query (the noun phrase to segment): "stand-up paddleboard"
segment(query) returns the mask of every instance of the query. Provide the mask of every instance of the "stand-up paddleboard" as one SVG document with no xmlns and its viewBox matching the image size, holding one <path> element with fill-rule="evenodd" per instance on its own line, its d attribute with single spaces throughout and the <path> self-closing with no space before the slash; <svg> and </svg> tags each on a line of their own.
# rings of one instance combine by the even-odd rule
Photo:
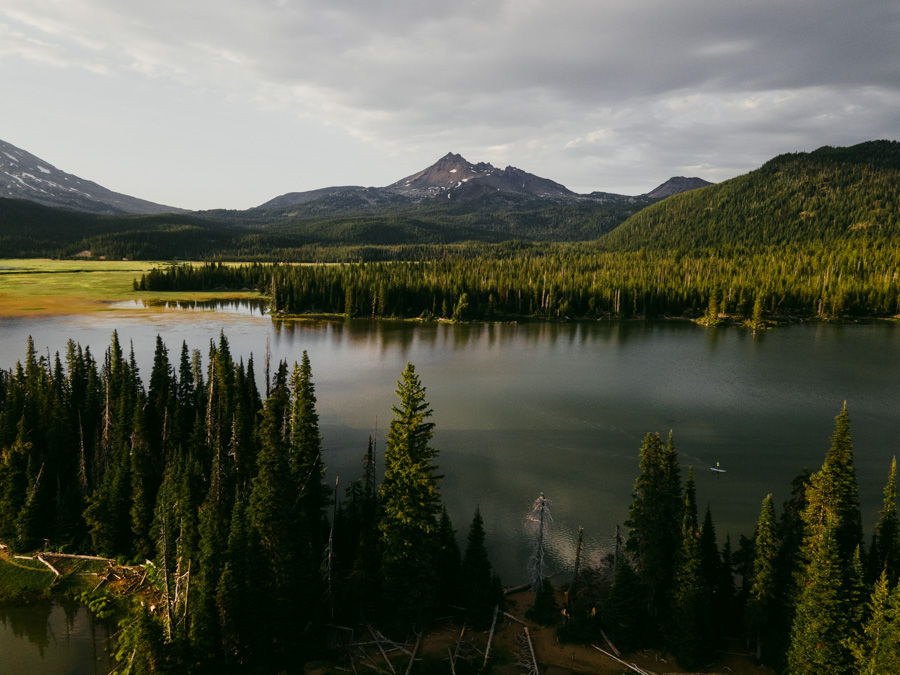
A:
<svg viewBox="0 0 900 675">
<path fill-rule="evenodd" d="M 715 467 L 710 467 L 710 471 L 711 471 L 717 474 L 722 474 L 726 473 L 726 470 L 720 468 L 720 465 L 718 461 Z"/>
</svg>

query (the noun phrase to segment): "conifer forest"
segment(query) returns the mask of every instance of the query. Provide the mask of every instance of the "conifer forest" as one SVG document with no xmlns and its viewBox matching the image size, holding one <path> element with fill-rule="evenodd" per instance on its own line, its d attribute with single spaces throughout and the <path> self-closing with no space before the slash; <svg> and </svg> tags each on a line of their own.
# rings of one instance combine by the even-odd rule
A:
<svg viewBox="0 0 900 675">
<path fill-rule="evenodd" d="M 483 517 L 474 510 L 462 551 L 441 495 L 440 457 L 432 442 L 434 429 L 425 386 L 411 363 L 399 374 L 385 448 L 380 452 L 377 438 L 361 439 L 362 477 L 343 487 L 326 483 L 313 368 L 305 351 L 299 363 L 265 363 L 265 382 L 258 382 L 253 359 L 235 361 L 224 333 L 203 353 L 185 344 L 170 347 L 157 337 L 152 369 L 144 378 L 114 332 L 103 355 L 70 341 L 64 354 L 39 355 L 29 339 L 24 363 L 0 373 L 0 539 L 14 553 L 49 551 L 114 559 L 125 568 L 142 565 L 146 594 L 115 598 L 116 656 L 123 673 L 247 673 L 302 672 L 305 661 L 335 657 L 338 634 L 347 627 L 364 626 L 398 638 L 421 633 L 433 618 L 452 615 L 459 624 L 487 631 L 504 605 L 504 589 L 488 558 Z M 863 534 L 848 408 L 837 411 L 831 442 L 819 471 L 800 473 L 791 484 L 791 498 L 779 507 L 770 495 L 761 495 L 757 527 L 735 542 L 717 540 L 713 512 L 698 508 L 694 470 L 682 468 L 673 434 L 648 433 L 639 449 L 637 473 L 624 536 L 598 570 L 575 564 L 571 578 L 555 589 L 546 573 L 540 539 L 529 562 L 534 602 L 528 620 L 555 627 L 560 641 L 590 643 L 608 639 L 626 654 L 646 647 L 669 651 L 684 671 L 705 668 L 726 637 L 740 636 L 763 664 L 789 674 L 900 673 L 900 527 L 896 507 L 896 462 L 885 468 L 884 506 L 872 533 Z M 530 517 L 539 533 L 549 516 L 550 497 L 539 496 Z M 460 661 L 453 672 L 487 672 L 492 666 L 485 654 L 484 664 Z M 557 590 L 567 591 L 562 608 Z"/>
</svg>

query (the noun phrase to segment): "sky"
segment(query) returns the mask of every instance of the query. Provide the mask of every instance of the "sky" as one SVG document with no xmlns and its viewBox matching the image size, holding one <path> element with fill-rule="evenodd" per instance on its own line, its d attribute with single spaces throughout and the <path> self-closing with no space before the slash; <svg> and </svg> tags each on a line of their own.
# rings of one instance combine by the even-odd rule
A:
<svg viewBox="0 0 900 675">
<path fill-rule="evenodd" d="M 715 183 L 753 170 L 777 154 L 900 137 L 900 8 L 898 0 L 755 0 L 740 2 L 701 0 L 457 0 L 453 2 L 358 0 L 0 0 L 0 138 L 68 172 L 126 194 L 185 209 L 250 208 L 283 193 L 339 185 L 385 186 L 426 167 L 450 151 L 471 161 L 513 166 L 556 181 L 577 192 L 645 193 L 672 176 L 699 176 Z"/>
</svg>

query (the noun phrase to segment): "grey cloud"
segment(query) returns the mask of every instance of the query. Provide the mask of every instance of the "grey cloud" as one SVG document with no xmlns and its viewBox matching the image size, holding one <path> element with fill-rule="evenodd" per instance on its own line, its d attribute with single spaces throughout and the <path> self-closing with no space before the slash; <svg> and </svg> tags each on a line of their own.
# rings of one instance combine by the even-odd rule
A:
<svg viewBox="0 0 900 675">
<path fill-rule="evenodd" d="M 46 57 L 82 68 L 102 68 L 113 77 L 141 76 L 254 102 L 261 109 L 291 110 L 301 124 L 309 120 L 341 129 L 388 154 L 397 167 L 417 167 L 450 150 L 471 152 L 473 160 L 506 160 L 579 189 L 652 188 L 647 175 L 674 172 L 675 167 L 696 167 L 715 180 L 752 168 L 777 152 L 896 135 L 900 65 L 900 3 L 889 1 L 806 0 L 717 3 L 706 0 L 603 2 L 518 0 L 440 3 L 311 0 L 255 3 L 236 0 L 134 3 L 105 0 L 70 0 L 62 5 L 44 0 L 7 0 L 0 19 L 30 38 L 31 59 L 44 43 Z"/>
</svg>

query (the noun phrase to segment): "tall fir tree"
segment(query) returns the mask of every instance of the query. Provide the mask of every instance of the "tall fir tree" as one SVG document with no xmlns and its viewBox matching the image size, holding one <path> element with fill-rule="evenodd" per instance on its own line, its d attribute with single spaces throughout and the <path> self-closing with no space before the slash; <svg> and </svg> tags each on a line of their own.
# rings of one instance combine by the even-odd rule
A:
<svg viewBox="0 0 900 675">
<path fill-rule="evenodd" d="M 480 508 L 476 508 L 469 530 L 466 549 L 462 564 L 461 583 L 463 601 L 467 609 L 467 615 L 476 631 L 486 628 L 491 621 L 493 607 L 501 601 L 497 592 L 499 583 L 490 563 L 485 542 L 485 533 Z"/>
<path fill-rule="evenodd" d="M 390 425 L 385 456 L 385 476 L 380 490 L 382 509 L 380 524 L 382 559 L 383 604 L 400 623 L 410 624 L 425 619 L 434 607 L 437 582 L 435 567 L 438 548 L 437 531 L 437 518 L 440 508 L 436 460 L 437 452 L 430 444 L 434 431 L 434 424 L 429 421 L 432 411 L 425 398 L 425 390 L 412 364 L 407 364 L 397 387 L 398 404 L 392 407 L 395 416 Z"/>
<path fill-rule="evenodd" d="M 775 607 L 777 590 L 776 585 L 776 563 L 778 551 L 778 543 L 776 539 L 776 523 L 772 496 L 770 493 L 763 502 L 756 530 L 755 547 L 755 556 L 752 569 L 752 577 L 746 581 L 751 585 L 745 614 L 749 632 L 756 645 L 756 659 L 771 662 L 772 658 L 768 651 L 769 637 L 774 627 L 772 614 Z"/>
<path fill-rule="evenodd" d="M 882 571 L 887 571 L 889 581 L 892 585 L 896 584 L 900 568 L 900 521 L 898 521 L 896 502 L 897 498 L 896 473 L 896 458 L 893 457 L 887 484 L 884 490 L 884 500 L 880 518 L 875 527 L 869 554 L 869 580 L 878 578 Z"/>
<path fill-rule="evenodd" d="M 668 649 L 674 654 L 680 666 L 690 670 L 698 669 L 706 664 L 713 650 L 708 589 L 702 575 L 702 561 L 699 543 L 700 535 L 697 524 L 696 491 L 693 469 L 691 468 L 685 485 L 682 527 L 682 544 L 678 557 L 672 594 L 670 623 L 667 632 Z"/>
<path fill-rule="evenodd" d="M 840 556 L 837 534 L 840 530 L 838 516 L 829 515 L 816 535 L 815 545 L 808 553 L 808 563 L 802 577 L 788 655 L 788 671 L 793 675 L 842 675 L 851 671 L 853 660 L 849 647 L 856 638 L 861 609 L 855 588 L 848 585 L 847 573 L 843 568 L 849 564 Z"/>
<path fill-rule="evenodd" d="M 866 612 L 867 618 L 859 637 L 849 642 L 854 662 L 854 675 L 879 675 L 900 672 L 900 587 L 896 587 L 891 592 L 888 572 L 884 569 L 875 584 Z"/>
<path fill-rule="evenodd" d="M 673 569 L 672 561 L 680 547 L 681 517 L 683 510 L 679 467 L 672 433 L 665 447 L 658 434 L 647 434 L 640 451 L 640 474 L 636 481 L 628 519 L 625 524 L 630 528 L 626 548 L 634 555 L 635 569 L 644 587 L 649 608 L 652 616 L 665 614 L 665 604 L 671 590 Z"/>
</svg>

